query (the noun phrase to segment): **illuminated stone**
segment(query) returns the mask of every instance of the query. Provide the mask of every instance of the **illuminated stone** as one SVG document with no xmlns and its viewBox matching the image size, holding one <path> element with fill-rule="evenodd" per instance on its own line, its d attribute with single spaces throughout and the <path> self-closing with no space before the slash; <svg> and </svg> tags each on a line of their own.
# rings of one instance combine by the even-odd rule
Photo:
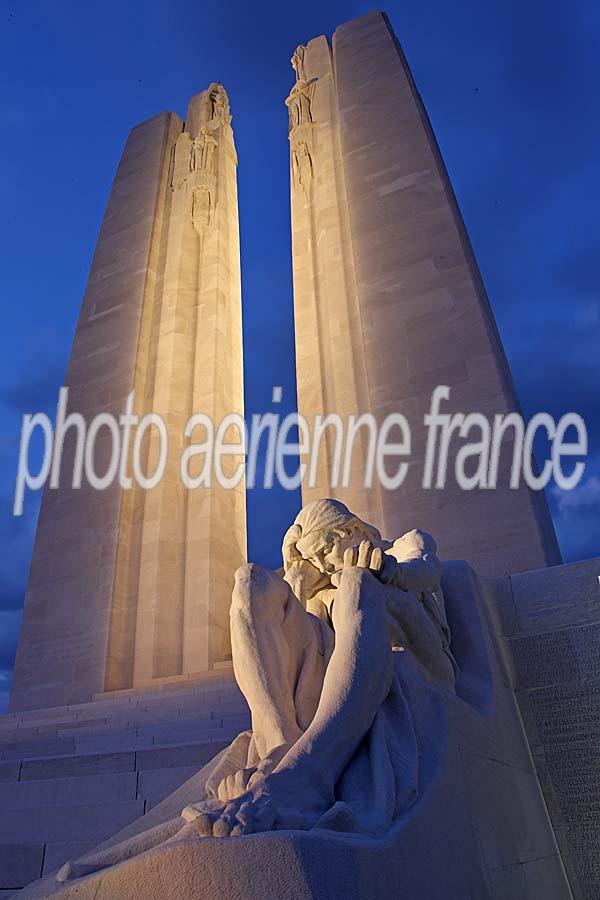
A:
<svg viewBox="0 0 600 900">
<path fill-rule="evenodd" d="M 544 493 L 510 489 L 511 443 L 501 455 L 497 490 L 463 491 L 454 478 L 454 459 L 459 445 L 451 447 L 445 490 L 422 490 L 426 440 L 424 421 L 434 387 L 448 384 L 452 393 L 444 412 L 482 413 L 489 418 L 518 408 L 507 363 L 483 284 L 440 152 L 405 59 L 386 18 L 376 11 L 340 26 L 334 34 L 331 48 L 323 35 L 296 49 L 292 62 L 298 79 L 286 103 L 289 107 L 295 328 L 299 412 L 310 421 L 320 413 L 372 413 L 379 423 L 391 412 L 403 412 L 411 425 L 412 443 L 407 480 L 396 490 L 384 490 L 375 478 L 372 488 L 363 486 L 368 439 L 357 445 L 348 488 L 331 489 L 333 438 L 321 455 L 315 487 L 303 486 L 303 502 L 326 495 L 337 497 L 388 534 L 402 534 L 415 522 L 435 534 L 443 557 L 467 559 L 482 576 L 496 576 L 561 561 Z"/>
<path fill-rule="evenodd" d="M 230 660 L 228 614 L 234 569 L 245 560 L 246 535 L 244 482 L 231 491 L 217 486 L 185 492 L 178 474 L 185 425 L 192 412 L 201 410 L 219 422 L 227 412 L 243 413 L 241 297 L 235 149 L 227 96 L 222 86 L 214 84 L 190 101 L 185 127 L 176 114 L 163 113 L 133 129 L 120 162 L 99 237 L 66 378 L 69 389 L 69 411 L 81 411 L 87 424 L 101 411 L 121 415 L 128 395 L 135 390 L 135 414 L 157 413 L 166 423 L 170 447 L 165 477 L 149 492 L 136 485 L 123 491 L 116 482 L 104 491 L 95 491 L 84 481 L 79 491 L 70 487 L 76 435 L 66 434 L 59 488 L 44 491 L 10 701 L 12 711 L 87 701 L 97 692 L 130 688 L 205 672 Z M 156 461 L 157 430 L 148 430 L 142 448 L 146 472 L 153 472 Z M 109 443 L 100 431 L 95 442 L 95 469 L 102 474 Z"/>
</svg>

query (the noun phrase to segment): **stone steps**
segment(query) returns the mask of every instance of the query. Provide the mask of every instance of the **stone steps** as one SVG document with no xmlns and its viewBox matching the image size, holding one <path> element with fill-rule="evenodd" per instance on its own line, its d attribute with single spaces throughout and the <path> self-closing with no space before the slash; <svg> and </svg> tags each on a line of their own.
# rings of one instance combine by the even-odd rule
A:
<svg viewBox="0 0 600 900">
<path fill-rule="evenodd" d="M 136 799 L 138 774 L 133 772 L 116 772 L 72 777 L 30 780 L 11 782 L 6 781 L 0 784 L 0 806 L 5 811 L 32 808 L 43 806 L 58 807 L 79 805 L 83 796 L 88 803 L 114 803 Z"/>
<path fill-rule="evenodd" d="M 244 700 L 236 686 L 189 696 L 175 696 L 146 700 L 136 703 L 129 698 L 119 701 L 107 701 L 86 705 L 106 707 L 106 716 L 90 715 L 90 710 L 74 707 L 57 710 L 55 720 L 46 715 L 37 719 L 28 718 L 4 717 L 0 722 L 0 764 L 25 758 L 55 757 L 143 749 L 158 745 L 227 740 L 249 727 L 249 714 Z"/>
<path fill-rule="evenodd" d="M 0 807 L 8 814 L 10 810 L 32 809 L 39 807 L 68 807 L 81 805 L 80 797 L 85 797 L 87 804 L 107 804 L 138 800 L 144 801 L 144 812 L 160 801 L 196 772 L 200 766 L 189 765 L 127 772 L 112 772 L 99 774 L 46 779 L 33 779 L 28 781 L 4 782 L 0 784 Z M 212 751 L 217 745 L 210 745 Z"/>
<path fill-rule="evenodd" d="M 0 763 L 0 770 L 4 767 L 4 777 L 0 784 L 0 808 L 4 811 L 0 823 L 0 891 L 16 890 L 57 868 L 68 859 L 81 855 L 142 815 L 187 780 L 228 743 L 223 741 L 154 748 L 139 752 L 65 756 L 23 760 L 18 769 L 13 765 L 11 779 L 4 763 Z"/>
<path fill-rule="evenodd" d="M 219 683 L 204 682 L 167 685 L 168 690 L 145 691 L 141 693 L 120 692 L 120 696 L 113 694 L 106 698 L 103 694 L 90 703 L 47 710 L 35 710 L 10 714 L 0 718 L 0 759 L 16 758 L 20 750 L 25 755 L 68 755 L 79 752 L 89 752 L 89 745 L 96 739 L 108 734 L 116 740 L 129 736 L 142 746 L 158 725 L 192 725 L 209 729 L 221 727 L 223 718 L 246 713 L 246 706 L 240 691 L 232 680 L 225 681 L 223 674 Z"/>
<path fill-rule="evenodd" d="M 143 814 L 200 769 L 241 731 L 251 726 L 245 701 L 234 682 L 222 675 L 213 683 L 172 683 L 153 690 L 102 695 L 88 704 L 47 710 L 34 710 L 0 718 L 0 893 L 0 899 L 61 866 L 67 859 L 77 858 Z"/>
<path fill-rule="evenodd" d="M 24 809 L 14 809 L 0 821 L 0 844 L 12 843 L 16 844 L 25 843 L 44 844 L 49 841 L 71 841 L 77 839 L 99 843 L 144 814 L 144 802 L 135 800 L 112 803 L 84 803 L 85 795 L 78 795 L 79 804 L 67 807 L 41 805 Z"/>
</svg>

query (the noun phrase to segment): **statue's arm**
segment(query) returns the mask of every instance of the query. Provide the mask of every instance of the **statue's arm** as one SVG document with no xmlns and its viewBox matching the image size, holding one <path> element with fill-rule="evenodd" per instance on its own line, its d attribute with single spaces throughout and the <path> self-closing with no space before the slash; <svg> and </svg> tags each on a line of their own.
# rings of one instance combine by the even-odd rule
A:
<svg viewBox="0 0 600 900">
<path fill-rule="evenodd" d="M 436 554 L 437 546 L 432 536 L 425 532 L 415 529 L 396 540 L 392 546 L 386 553 L 386 559 L 382 575 L 382 580 L 394 584 L 403 590 L 417 593 L 434 592 L 439 588 L 442 574 L 442 565 Z"/>
</svg>

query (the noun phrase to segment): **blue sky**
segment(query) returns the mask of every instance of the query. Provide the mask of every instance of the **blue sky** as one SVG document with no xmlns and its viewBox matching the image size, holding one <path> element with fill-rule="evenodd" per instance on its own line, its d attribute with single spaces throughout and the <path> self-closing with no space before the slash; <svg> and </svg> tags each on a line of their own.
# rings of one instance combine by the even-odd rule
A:
<svg viewBox="0 0 600 900">
<path fill-rule="evenodd" d="M 224 82 L 230 96 L 238 154 L 246 367 L 247 412 L 269 410 L 272 384 L 284 385 L 283 410 L 294 409 L 293 347 L 288 168 L 287 115 L 283 102 L 294 77 L 288 60 L 295 46 L 371 9 L 356 2 L 248 3 L 231 0 L 192 3 L 179 0 L 97 4 L 31 1 L 27 4 L 3 3 L 0 10 L 0 221 L 2 322 L 0 347 L 0 711 L 8 690 L 39 499 L 29 496 L 23 518 L 12 519 L 11 512 L 22 413 L 55 407 L 103 210 L 125 138 L 132 125 L 168 108 L 184 115 L 188 98 L 215 80 Z M 573 409 L 585 417 L 591 441 L 584 484 L 568 496 L 550 492 L 549 499 L 565 560 L 600 554 L 600 179 L 599 56 L 600 8 L 595 1 L 469 0 L 450 5 L 444 0 L 405 0 L 385 7 L 406 53 L 441 146 L 484 277 L 526 415 L 546 409 L 557 417 Z M 256 490 L 249 497 L 250 555 L 267 564 L 275 564 L 281 534 L 298 507 L 298 496 L 279 491 L 268 498 Z"/>
</svg>

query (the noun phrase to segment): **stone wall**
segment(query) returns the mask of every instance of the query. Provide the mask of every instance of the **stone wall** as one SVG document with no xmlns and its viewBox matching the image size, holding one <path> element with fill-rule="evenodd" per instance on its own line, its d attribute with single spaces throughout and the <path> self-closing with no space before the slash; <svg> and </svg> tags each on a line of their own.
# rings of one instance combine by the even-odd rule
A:
<svg viewBox="0 0 600 900">
<path fill-rule="evenodd" d="M 513 682 L 535 764 L 575 900 L 588 900 L 600 894 L 600 557 L 580 562 L 491 580 L 487 584 L 495 608 L 496 624 L 513 676 Z"/>
</svg>

